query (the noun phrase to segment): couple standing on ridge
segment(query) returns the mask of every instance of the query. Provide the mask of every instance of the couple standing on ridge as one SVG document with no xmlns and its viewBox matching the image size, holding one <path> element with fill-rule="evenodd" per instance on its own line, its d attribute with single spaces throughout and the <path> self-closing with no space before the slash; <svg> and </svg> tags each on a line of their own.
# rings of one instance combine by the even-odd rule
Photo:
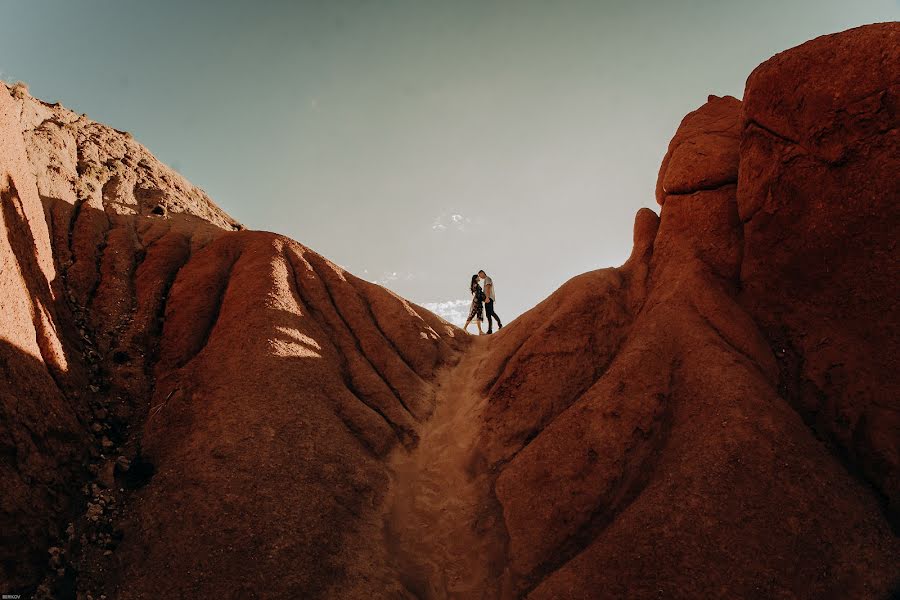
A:
<svg viewBox="0 0 900 600">
<path fill-rule="evenodd" d="M 497 320 L 498 330 L 502 328 L 502 324 L 498 315 L 494 312 L 495 294 L 494 284 L 491 278 L 486 274 L 484 270 L 480 270 L 478 273 L 472 276 L 470 284 L 470 291 L 473 297 L 468 318 L 464 327 L 465 331 L 474 318 L 480 336 L 484 333 L 481 326 L 483 319 L 483 312 L 487 312 L 488 326 L 487 334 L 493 333 L 493 322 L 492 318 Z M 484 290 L 479 283 L 479 278 L 484 281 Z"/>
</svg>

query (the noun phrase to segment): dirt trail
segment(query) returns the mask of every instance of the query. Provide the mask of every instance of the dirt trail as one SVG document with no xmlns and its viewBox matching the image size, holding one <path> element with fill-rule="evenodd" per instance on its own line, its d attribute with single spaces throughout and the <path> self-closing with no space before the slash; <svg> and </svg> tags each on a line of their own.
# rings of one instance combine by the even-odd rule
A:
<svg viewBox="0 0 900 600">
<path fill-rule="evenodd" d="M 386 525 L 389 546 L 402 580 L 412 595 L 423 600 L 497 598 L 501 596 L 500 583 L 505 542 L 499 510 L 490 492 L 490 478 L 485 474 L 471 472 L 472 453 L 481 422 L 480 418 L 485 400 L 475 388 L 474 373 L 486 354 L 487 338 L 476 339 L 457 365 L 444 371 L 438 379 L 435 411 L 430 420 L 421 427 L 419 446 L 410 452 L 400 447 L 391 457 L 390 466 L 394 476 Z"/>
</svg>

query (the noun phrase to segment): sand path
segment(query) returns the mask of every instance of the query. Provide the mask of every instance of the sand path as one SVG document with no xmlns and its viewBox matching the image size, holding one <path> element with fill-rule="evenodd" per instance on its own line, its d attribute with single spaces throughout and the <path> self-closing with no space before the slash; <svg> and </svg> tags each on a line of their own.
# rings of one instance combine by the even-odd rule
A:
<svg viewBox="0 0 900 600">
<path fill-rule="evenodd" d="M 472 454 L 481 422 L 481 413 L 486 400 L 475 388 L 474 373 L 484 358 L 488 340 L 477 337 L 457 365 L 444 371 L 438 378 L 435 411 L 430 420 L 422 425 L 419 444 L 413 451 L 397 448 L 389 462 L 393 478 L 386 529 L 389 546 L 402 580 L 412 595 L 423 600 L 500 598 L 500 568 L 505 541 L 499 523 L 500 515 L 490 492 L 489 476 L 471 472 Z"/>
</svg>

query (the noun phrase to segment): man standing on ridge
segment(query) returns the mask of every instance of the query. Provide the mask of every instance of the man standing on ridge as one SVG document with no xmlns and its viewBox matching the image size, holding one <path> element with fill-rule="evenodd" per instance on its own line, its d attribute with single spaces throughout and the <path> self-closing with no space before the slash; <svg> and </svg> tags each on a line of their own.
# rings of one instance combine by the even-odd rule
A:
<svg viewBox="0 0 900 600">
<path fill-rule="evenodd" d="M 494 312 L 495 294 L 495 288 L 492 280 L 483 269 L 478 272 L 479 277 L 484 281 L 484 291 L 485 297 L 484 306 L 486 315 L 488 322 L 488 327 L 487 334 L 492 334 L 493 322 L 492 318 L 497 320 L 498 330 L 502 328 L 502 324 L 498 315 Z"/>
</svg>

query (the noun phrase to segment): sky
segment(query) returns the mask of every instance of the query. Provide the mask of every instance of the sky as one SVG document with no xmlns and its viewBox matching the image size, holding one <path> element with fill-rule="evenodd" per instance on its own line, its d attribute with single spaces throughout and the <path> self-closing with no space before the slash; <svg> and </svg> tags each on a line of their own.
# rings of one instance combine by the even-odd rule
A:
<svg viewBox="0 0 900 600">
<path fill-rule="evenodd" d="M 682 117 L 704 103 L 708 94 L 741 96 L 748 73 L 770 56 L 814 37 L 863 24 L 900 19 L 899 0 L 690 0 L 492 1 L 367 0 L 271 1 L 0 0 L 0 79 L 27 82 L 33 96 L 63 105 L 132 134 L 160 159 L 178 170 L 248 228 L 285 233 L 353 272 L 461 323 L 469 301 L 470 275 L 484 268 L 496 282 L 496 312 L 508 323 L 578 273 L 621 264 L 631 251 L 633 216 L 640 207 L 657 208 L 653 193 L 660 162 Z"/>
</svg>

